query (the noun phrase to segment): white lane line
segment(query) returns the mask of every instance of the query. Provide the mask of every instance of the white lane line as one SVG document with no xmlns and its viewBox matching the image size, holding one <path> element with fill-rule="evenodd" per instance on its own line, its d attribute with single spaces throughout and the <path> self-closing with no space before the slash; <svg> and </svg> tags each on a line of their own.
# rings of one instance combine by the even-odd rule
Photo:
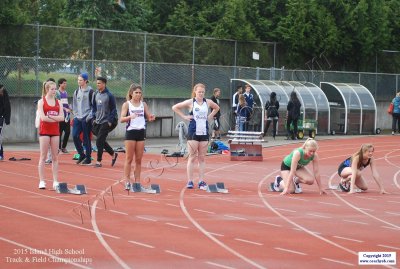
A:
<svg viewBox="0 0 400 269">
<path fill-rule="evenodd" d="M 207 261 L 207 262 L 204 263 L 215 266 L 220 268 L 229 269 L 234 269 L 236 268 L 232 267 L 216 263 Z"/>
<path fill-rule="evenodd" d="M 399 203 L 400 205 L 400 201 L 388 201 L 386 202 L 393 203 Z"/>
<path fill-rule="evenodd" d="M 145 247 L 150 248 L 155 248 L 154 246 L 143 243 L 136 241 L 131 241 L 133 240 L 129 241 L 128 242 L 130 243 Z"/>
<path fill-rule="evenodd" d="M 349 241 L 357 242 L 361 243 L 365 241 L 350 238 L 338 236 L 332 236 L 335 238 L 341 239 Z"/>
<path fill-rule="evenodd" d="M 13 208 L 2 205 L 0 205 L 0 207 L 5 208 L 9 210 L 16 211 L 16 212 L 24 214 L 41 219 L 60 224 L 86 231 L 94 233 L 98 233 L 96 231 L 71 224 L 53 219 L 45 217 L 31 213 Z M 120 239 L 120 237 L 119 237 L 104 233 L 101 233 L 102 235 L 116 239 Z"/>
<path fill-rule="evenodd" d="M 254 207 L 263 208 L 264 206 L 260 204 L 255 204 L 246 202 L 243 204 L 248 205 Z"/>
<path fill-rule="evenodd" d="M 323 202 L 319 201 L 318 203 L 326 205 L 339 206 L 341 206 L 339 204 L 327 202 Z"/>
<path fill-rule="evenodd" d="M 189 229 L 189 227 L 176 224 L 170 223 L 164 223 L 167 225 L 180 228 L 185 229 Z"/>
<path fill-rule="evenodd" d="M 216 198 L 219 200 L 230 202 L 237 202 L 235 200 L 224 198 Z"/>
<path fill-rule="evenodd" d="M 142 198 L 141 200 L 154 203 L 159 203 L 159 201 L 147 199 L 146 198 Z"/>
<path fill-rule="evenodd" d="M 375 211 L 373 209 L 365 208 L 359 208 L 360 210 L 372 212 Z"/>
<path fill-rule="evenodd" d="M 155 222 L 157 221 L 157 219 L 149 218 L 151 217 L 139 216 L 135 216 L 138 218 L 144 220 Z"/>
<path fill-rule="evenodd" d="M 391 249 L 400 250 L 400 247 L 397 247 L 385 245 L 378 244 L 377 246 L 384 247 L 382 248 L 387 248 Z"/>
<path fill-rule="evenodd" d="M 370 200 L 374 200 L 375 201 L 379 199 L 369 197 L 365 197 L 357 196 L 357 198 L 362 199 Z"/>
<path fill-rule="evenodd" d="M 367 223 L 358 221 L 348 220 L 342 220 L 345 222 L 354 223 L 364 225 L 370 225 Z"/>
<path fill-rule="evenodd" d="M 225 214 L 224 217 L 232 218 L 240 220 L 248 220 L 248 219 L 240 217 L 229 215 Z"/>
<path fill-rule="evenodd" d="M 237 191 L 245 192 L 249 193 L 253 193 L 254 191 L 247 190 L 243 189 L 237 189 Z"/>
<path fill-rule="evenodd" d="M 386 211 L 385 213 L 393 215 L 400 216 L 400 213 L 392 212 L 388 212 Z"/>
<path fill-rule="evenodd" d="M 383 228 L 389 229 L 397 231 L 400 229 L 394 227 L 388 226 L 380 226 Z"/>
<path fill-rule="evenodd" d="M 303 201 L 308 202 L 309 200 L 303 198 L 295 197 L 289 197 L 289 199 Z"/>
<path fill-rule="evenodd" d="M 216 236 L 223 237 L 224 235 L 216 233 L 210 232 L 208 232 L 208 234 Z"/>
<path fill-rule="evenodd" d="M 212 214 L 216 214 L 217 213 L 209 211 L 198 209 L 193 209 L 196 211 L 204 213 Z"/>
<path fill-rule="evenodd" d="M 276 210 L 290 212 L 294 213 L 297 211 L 287 209 L 279 208 L 275 208 Z"/>
<path fill-rule="evenodd" d="M 171 189 L 166 189 L 169 191 L 179 193 L 180 191 L 179 190 Z"/>
<path fill-rule="evenodd" d="M 327 258 L 321 257 L 321 259 L 332 262 L 337 263 L 344 265 L 350 266 L 354 266 L 354 264 L 349 263 L 338 260 L 331 259 Z"/>
<path fill-rule="evenodd" d="M 178 207 L 178 208 L 181 206 L 177 205 L 168 203 L 166 205 L 174 207 Z"/>
<path fill-rule="evenodd" d="M 307 215 L 321 218 L 332 218 L 332 217 L 321 215 L 313 213 L 307 213 Z"/>
<path fill-rule="evenodd" d="M 238 238 L 234 238 L 234 240 L 242 242 L 251 244 L 261 246 L 264 244 L 262 243 L 261 243 L 253 241 L 242 239 Z"/>
<path fill-rule="evenodd" d="M 44 255 L 49 257 L 53 259 L 48 259 L 47 261 L 61 262 L 62 261 L 64 263 L 73 265 L 77 267 L 86 269 L 90 269 L 91 267 L 84 266 L 80 264 L 70 261 L 70 259 L 65 259 L 61 257 L 52 255 L 53 254 L 48 254 L 48 253 L 38 249 L 30 247 L 26 245 L 7 239 L 3 237 L 0 237 L 0 240 L 4 241 L 11 244 L 15 245 L 22 248 L 28 249 L 33 253 L 40 253 L 40 255 Z"/>
<path fill-rule="evenodd" d="M 321 233 L 320 232 L 310 231 L 309 232 L 315 235 L 321 235 Z M 294 230 L 304 232 L 302 229 L 294 227 L 295 228 L 291 228 Z"/>
<path fill-rule="evenodd" d="M 107 211 L 112 212 L 118 214 L 124 215 L 128 215 L 129 214 L 124 212 L 113 210 L 109 210 Z"/>
<path fill-rule="evenodd" d="M 262 221 L 256 221 L 257 223 L 264 224 L 277 227 L 281 227 L 281 225 L 270 223 Z"/>
<path fill-rule="evenodd" d="M 180 253 L 168 250 L 165 250 L 165 252 L 171 254 L 185 258 L 190 259 L 194 259 L 194 257 L 190 256 Z"/>
<path fill-rule="evenodd" d="M 275 249 L 291 253 L 306 256 L 304 255 L 308 255 L 305 253 L 296 251 L 288 249 L 277 247 L 275 247 Z"/>
</svg>

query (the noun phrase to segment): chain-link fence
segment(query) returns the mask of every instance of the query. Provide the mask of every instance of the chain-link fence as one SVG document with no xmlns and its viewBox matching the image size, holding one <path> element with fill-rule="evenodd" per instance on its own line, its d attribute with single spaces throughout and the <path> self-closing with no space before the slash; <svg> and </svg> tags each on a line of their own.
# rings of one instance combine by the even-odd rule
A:
<svg viewBox="0 0 400 269">
<path fill-rule="evenodd" d="M 1 26 L 0 31 L 0 82 L 6 86 L 12 96 L 39 96 L 41 91 L 41 83 L 51 77 L 57 80 L 62 77 L 67 79 L 69 90 L 76 88 L 77 75 L 82 72 L 87 72 L 94 88 L 93 79 L 99 75 L 109 78 L 108 86 L 117 96 L 124 97 L 132 82 L 141 83 L 147 98 L 185 98 L 190 96 L 192 85 L 199 82 L 206 83 L 210 96 L 214 86 L 222 89 L 222 98 L 230 99 L 233 90 L 229 80 L 235 78 L 269 80 L 291 80 L 312 82 L 318 85 L 320 81 L 351 83 L 358 83 L 367 87 L 378 101 L 389 101 L 395 94 L 398 87 L 399 75 L 389 74 L 346 72 L 323 71 L 323 67 L 315 61 L 311 63 L 310 70 L 290 70 L 275 67 L 281 65 L 276 54 L 278 44 L 269 42 L 244 42 L 206 38 L 162 35 L 143 33 L 71 28 L 35 25 Z M 260 56 L 260 60 L 253 60 L 252 53 L 257 52 Z M 256 66 L 266 66 L 270 68 L 260 68 Z"/>
</svg>

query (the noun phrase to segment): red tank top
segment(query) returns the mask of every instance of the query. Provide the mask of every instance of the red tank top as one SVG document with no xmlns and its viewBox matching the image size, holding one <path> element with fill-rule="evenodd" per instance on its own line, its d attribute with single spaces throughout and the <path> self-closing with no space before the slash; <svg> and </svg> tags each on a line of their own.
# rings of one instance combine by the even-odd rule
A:
<svg viewBox="0 0 400 269">
<path fill-rule="evenodd" d="M 40 120 L 40 130 L 39 135 L 44 135 L 59 136 L 59 122 L 48 122 Z M 41 99 L 43 99 L 43 110 L 45 115 L 48 116 L 48 115 L 53 116 L 58 116 L 60 108 L 60 105 L 58 100 L 54 100 L 56 101 L 55 106 L 50 106 L 47 102 L 45 97 Z"/>
</svg>

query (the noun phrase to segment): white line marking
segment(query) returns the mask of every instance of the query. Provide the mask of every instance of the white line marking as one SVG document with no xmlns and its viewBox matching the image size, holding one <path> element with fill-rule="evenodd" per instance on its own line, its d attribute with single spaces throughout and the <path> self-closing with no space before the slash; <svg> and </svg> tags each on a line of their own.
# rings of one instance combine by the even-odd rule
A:
<svg viewBox="0 0 400 269">
<path fill-rule="evenodd" d="M 137 218 L 145 220 L 150 221 L 156 222 L 158 220 L 156 219 L 151 218 L 147 217 L 141 216 L 136 216 Z"/>
<path fill-rule="evenodd" d="M 340 206 L 339 204 L 327 202 L 323 202 L 319 201 L 318 203 L 324 204 L 325 205 Z"/>
<path fill-rule="evenodd" d="M 296 251 L 282 248 L 278 247 L 275 247 L 275 249 L 287 252 L 296 254 L 300 255 L 304 255 L 304 256 L 308 254 L 305 253 Z"/>
<path fill-rule="evenodd" d="M 235 200 L 224 198 L 216 198 L 219 200 L 230 202 L 237 202 Z"/>
<path fill-rule="evenodd" d="M 229 215 L 223 215 L 226 217 L 232 218 L 240 220 L 246 220 L 248 219 L 240 217 Z"/>
<path fill-rule="evenodd" d="M 217 214 L 214 212 L 208 211 L 199 209 L 195 209 L 193 210 L 198 211 L 204 213 L 213 214 Z"/>
<path fill-rule="evenodd" d="M 179 193 L 179 190 L 171 189 L 167 189 L 168 191 L 175 192 Z"/>
<path fill-rule="evenodd" d="M 132 241 L 132 240 L 127 242 L 138 245 L 149 248 L 156 248 L 154 246 L 142 243 L 137 241 Z"/>
<path fill-rule="evenodd" d="M 393 215 L 400 216 L 400 213 L 392 212 L 385 212 L 385 213 Z"/>
<path fill-rule="evenodd" d="M 375 211 L 373 209 L 365 208 L 359 208 L 360 210 L 372 212 Z"/>
<path fill-rule="evenodd" d="M 207 264 L 222 268 L 227 269 L 236 269 L 233 267 L 227 266 L 212 262 L 204 262 Z"/>
<path fill-rule="evenodd" d="M 107 211 L 112 212 L 118 214 L 124 215 L 128 215 L 129 214 L 124 212 L 113 210 L 109 210 Z"/>
<path fill-rule="evenodd" d="M 348 220 L 342 220 L 345 222 L 354 223 L 364 225 L 370 225 L 367 223 L 358 221 Z"/>
<path fill-rule="evenodd" d="M 159 201 L 146 199 L 147 198 L 142 198 L 141 200 L 154 203 L 159 203 Z"/>
<path fill-rule="evenodd" d="M 181 206 L 177 205 L 168 203 L 166 205 L 174 207 L 178 207 L 178 208 Z"/>
<path fill-rule="evenodd" d="M 44 255 L 52 258 L 56 261 L 63 261 L 64 263 L 73 265 L 77 267 L 86 269 L 90 269 L 91 267 L 84 266 L 80 264 L 72 262 L 70 260 L 57 256 L 50 254 L 47 253 L 42 250 L 41 250 L 34 248 L 28 246 L 5 238 L 4 237 L 0 237 L 0 240 L 4 241 L 9 243 L 23 248 L 28 249 L 32 252 L 40 253 L 40 255 Z"/>
<path fill-rule="evenodd" d="M 171 254 L 185 258 L 189 259 L 193 259 L 195 258 L 187 255 L 186 255 L 176 252 L 168 250 L 166 250 L 164 251 L 170 254 Z"/>
<path fill-rule="evenodd" d="M 290 199 L 295 200 L 303 201 L 308 202 L 309 200 L 303 198 L 295 197 L 289 197 Z"/>
<path fill-rule="evenodd" d="M 256 221 L 257 223 L 264 224 L 277 227 L 281 227 L 281 225 L 271 223 L 260 221 Z"/>
<path fill-rule="evenodd" d="M 216 236 L 223 237 L 224 235 L 216 233 L 210 232 L 208 232 L 208 234 Z"/>
<path fill-rule="evenodd" d="M 400 248 L 398 247 L 384 245 L 378 244 L 380 245 L 376 245 L 378 246 L 386 248 L 400 250 Z"/>
<path fill-rule="evenodd" d="M 307 213 L 307 215 L 321 218 L 331 218 L 333 217 L 325 216 L 313 213 Z"/>
<path fill-rule="evenodd" d="M 386 202 L 393 203 L 400 203 L 399 201 L 388 201 Z"/>
<path fill-rule="evenodd" d="M 261 246 L 264 244 L 262 243 L 256 242 L 243 239 L 237 238 L 235 238 L 233 239 L 238 241 L 247 243 L 256 245 Z"/>
<path fill-rule="evenodd" d="M 171 223 L 165 223 L 166 225 L 170 225 L 171 226 L 185 229 L 189 229 L 189 227 L 185 226 L 183 226 Z"/>
<path fill-rule="evenodd" d="M 345 237 L 338 236 L 334 236 L 332 237 L 345 240 L 357 242 L 361 243 L 365 241 L 363 241 L 355 239 L 353 239 Z"/>
<path fill-rule="evenodd" d="M 254 191 L 247 190 L 243 189 L 237 189 L 237 191 L 245 192 L 249 193 L 253 193 Z"/>
<path fill-rule="evenodd" d="M 398 228 L 387 226 L 380 226 L 383 228 L 394 230 L 396 230 L 397 232 Z"/>
<path fill-rule="evenodd" d="M 290 212 L 294 213 L 297 211 L 287 209 L 279 208 L 275 208 L 276 210 Z"/>
<path fill-rule="evenodd" d="M 256 204 L 250 203 L 245 202 L 244 204 L 247 205 L 260 208 L 263 208 L 264 206 L 260 204 Z"/>
<path fill-rule="evenodd" d="M 96 231 L 78 226 L 64 222 L 56 220 L 50 218 L 44 217 L 31 213 L 13 208 L 2 205 L 0 205 L 0 207 L 4 208 L 21 213 L 38 218 L 64 225 L 82 230 L 94 233 L 98 233 Z M 120 239 L 120 237 L 115 236 L 108 234 L 102 233 L 102 235 L 116 239 Z"/>
<path fill-rule="evenodd" d="M 342 261 L 332 259 L 321 257 L 321 259 L 328 261 L 329 261 L 341 264 L 350 266 L 354 266 L 353 264 L 344 262 Z"/>
<path fill-rule="evenodd" d="M 375 201 L 379 199 L 368 197 L 367 197 L 355 196 L 360 199 L 373 200 Z"/>
</svg>

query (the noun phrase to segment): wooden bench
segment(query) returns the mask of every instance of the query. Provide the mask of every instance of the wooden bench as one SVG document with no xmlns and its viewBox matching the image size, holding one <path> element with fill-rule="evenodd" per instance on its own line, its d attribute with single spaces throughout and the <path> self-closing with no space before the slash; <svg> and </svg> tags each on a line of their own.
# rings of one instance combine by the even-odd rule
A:
<svg viewBox="0 0 400 269">
<path fill-rule="evenodd" d="M 262 142 L 265 140 L 262 138 L 263 134 L 262 132 L 234 131 L 229 131 L 227 136 L 229 137 L 228 142 L 230 146 L 231 157 L 231 161 L 263 161 L 262 150 Z"/>
</svg>

